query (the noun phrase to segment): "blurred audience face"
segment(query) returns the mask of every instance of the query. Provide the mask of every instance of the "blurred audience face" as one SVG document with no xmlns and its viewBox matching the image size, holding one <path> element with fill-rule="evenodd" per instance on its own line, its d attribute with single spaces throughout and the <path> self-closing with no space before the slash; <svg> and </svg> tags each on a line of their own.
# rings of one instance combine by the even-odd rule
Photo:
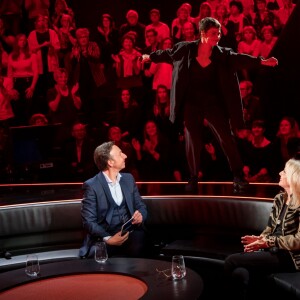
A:
<svg viewBox="0 0 300 300">
<path fill-rule="evenodd" d="M 157 39 L 157 34 L 156 36 L 154 32 L 150 30 L 151 31 L 146 32 L 146 36 L 147 42 L 150 44 L 148 45 L 152 45 L 156 43 Z"/>
<path fill-rule="evenodd" d="M 70 25 L 72 21 L 71 16 L 70 16 L 67 14 L 63 14 L 60 21 L 61 26 L 65 28 L 70 26 Z"/>
<path fill-rule="evenodd" d="M 162 87 L 158 87 L 157 90 L 157 95 L 160 103 L 165 103 L 167 100 L 167 89 Z"/>
<path fill-rule="evenodd" d="M 179 20 L 185 21 L 188 20 L 189 15 L 189 11 L 186 8 L 182 7 L 181 7 L 178 12 L 178 16 Z"/>
<path fill-rule="evenodd" d="M 67 73 L 64 71 L 58 71 L 60 70 L 56 71 L 55 75 L 55 79 L 58 85 L 61 86 L 65 86 L 67 85 L 68 77 Z"/>
<path fill-rule="evenodd" d="M 121 98 L 121 99 L 124 105 L 127 104 L 129 104 L 131 95 L 130 94 L 129 90 L 124 89 L 123 91 L 122 89 Z"/>
<path fill-rule="evenodd" d="M 257 126 L 253 126 L 251 130 L 252 131 L 252 135 L 255 137 L 263 136 L 265 131 L 265 129 L 263 127 L 259 126 L 255 125 Z"/>
<path fill-rule="evenodd" d="M 249 85 L 247 81 L 241 81 L 240 84 L 240 90 L 242 99 L 246 98 L 249 94 L 251 94 L 252 89 Z"/>
<path fill-rule="evenodd" d="M 122 138 L 122 136 L 121 129 L 119 127 L 115 126 L 109 129 L 109 140 L 116 142 L 120 142 Z"/>
<path fill-rule="evenodd" d="M 83 140 L 86 136 L 86 127 L 85 125 L 81 123 L 76 123 L 78 124 L 73 125 L 72 131 L 72 135 L 75 139 L 79 141 Z"/>
<path fill-rule="evenodd" d="M 156 12 L 152 12 L 150 15 L 150 19 L 153 24 L 154 22 L 154 24 L 159 22 L 160 20 L 160 15 Z"/>
<path fill-rule="evenodd" d="M 133 43 L 131 39 L 129 38 L 124 38 L 122 45 L 123 49 L 126 50 L 132 50 L 133 48 Z"/>
<path fill-rule="evenodd" d="M 156 124 L 152 121 L 148 121 L 145 125 L 145 134 L 149 137 L 158 135 L 157 134 L 157 128 Z"/>
<path fill-rule="evenodd" d="M 110 28 L 111 26 L 111 22 L 109 18 L 105 17 L 103 17 L 102 22 L 103 27 L 106 28 Z"/>
<path fill-rule="evenodd" d="M 279 127 L 279 134 L 284 136 L 285 135 L 289 135 L 291 131 L 291 124 L 287 119 L 286 121 L 285 119 L 281 121 Z"/>
<path fill-rule="evenodd" d="M 187 22 L 183 25 L 182 32 L 186 40 L 187 39 L 194 38 L 195 33 L 195 29 L 192 23 L 191 22 Z"/>
<path fill-rule="evenodd" d="M 168 38 L 164 40 L 162 45 L 162 49 L 164 50 L 172 48 L 172 42 L 170 38 Z"/>
<path fill-rule="evenodd" d="M 27 39 L 26 35 L 22 34 L 21 33 L 18 37 L 17 35 L 17 44 L 19 48 L 25 48 L 26 45 L 27 47 Z"/>
<path fill-rule="evenodd" d="M 133 11 L 129 11 L 127 14 L 126 18 L 129 24 L 129 25 L 134 26 L 137 24 L 138 20 L 138 16 L 137 12 Z"/>
</svg>

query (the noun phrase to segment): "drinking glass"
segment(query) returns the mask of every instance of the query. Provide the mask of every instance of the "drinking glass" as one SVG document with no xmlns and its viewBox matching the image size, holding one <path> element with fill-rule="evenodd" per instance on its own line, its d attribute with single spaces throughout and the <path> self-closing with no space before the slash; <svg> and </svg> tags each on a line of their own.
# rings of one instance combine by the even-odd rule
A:
<svg viewBox="0 0 300 300">
<path fill-rule="evenodd" d="M 186 270 L 185 266 L 184 257 L 181 255 L 174 255 L 176 256 L 172 256 L 172 266 L 171 271 L 173 279 L 177 280 L 180 279 L 184 278 L 186 275 Z"/>
<path fill-rule="evenodd" d="M 105 263 L 108 258 L 107 250 L 106 247 L 106 243 L 104 242 L 97 242 L 95 245 L 95 261 L 99 263 Z"/>
<path fill-rule="evenodd" d="M 32 254 L 28 255 L 27 254 L 26 261 L 26 265 L 25 272 L 28 276 L 33 277 L 37 277 L 40 272 L 40 267 L 39 262 L 38 255 Z"/>
</svg>

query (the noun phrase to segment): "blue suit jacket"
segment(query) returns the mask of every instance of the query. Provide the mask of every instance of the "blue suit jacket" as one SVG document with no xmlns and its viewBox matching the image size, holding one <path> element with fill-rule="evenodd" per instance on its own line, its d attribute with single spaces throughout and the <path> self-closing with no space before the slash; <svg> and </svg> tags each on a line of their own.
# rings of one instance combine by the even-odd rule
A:
<svg viewBox="0 0 300 300">
<path fill-rule="evenodd" d="M 97 175 L 83 183 L 83 189 L 84 193 L 82 203 L 81 214 L 84 228 L 87 232 L 82 246 L 78 254 L 82 257 L 87 255 L 90 248 L 97 238 L 101 238 L 112 235 L 107 231 L 107 227 L 110 225 L 112 217 L 114 201 L 111 194 L 108 184 L 102 172 L 99 172 Z M 132 216 L 135 210 L 139 210 L 143 217 L 143 221 L 145 221 L 147 214 L 146 204 L 144 204 L 132 175 L 128 173 L 121 173 L 120 184 L 128 210 Z"/>
</svg>

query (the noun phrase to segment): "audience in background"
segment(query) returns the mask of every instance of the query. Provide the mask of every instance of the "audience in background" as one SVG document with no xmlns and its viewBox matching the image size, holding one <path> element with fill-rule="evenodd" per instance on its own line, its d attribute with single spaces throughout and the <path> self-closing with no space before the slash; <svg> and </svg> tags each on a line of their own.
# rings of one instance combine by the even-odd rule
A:
<svg viewBox="0 0 300 300">
<path fill-rule="evenodd" d="M 97 173 L 97 169 L 93 161 L 94 142 L 90 138 L 88 135 L 86 125 L 79 122 L 73 124 L 71 129 L 70 136 L 64 143 L 62 149 L 62 170 L 67 181 L 80 182 L 84 181 L 93 176 Z"/>
<path fill-rule="evenodd" d="M 55 77 L 56 85 L 52 88 L 47 91 L 47 99 L 49 107 L 49 118 L 51 123 L 59 123 L 63 126 L 61 126 L 59 141 L 64 142 L 70 135 L 71 129 L 74 123 L 80 120 L 80 115 L 82 104 L 81 98 L 79 94 L 79 84 L 77 83 L 73 86 L 68 85 L 68 74 L 66 69 L 61 68 L 56 70 Z"/>
<path fill-rule="evenodd" d="M 18 93 L 18 100 L 12 102 L 12 105 L 16 120 L 16 125 L 28 125 L 29 118 L 35 110 L 36 101 L 35 96 L 36 92 L 35 91 L 37 83 L 39 76 L 37 56 L 35 53 L 30 52 L 27 38 L 25 34 L 18 34 L 16 37 L 14 48 L 9 56 L 8 63 L 8 68 L 7 75 L 12 79 L 13 83 L 13 87 Z"/>
<path fill-rule="evenodd" d="M 157 33 L 157 42 L 159 43 L 165 38 L 169 37 L 170 35 L 170 29 L 168 25 L 167 24 L 160 21 L 160 11 L 157 9 L 154 9 L 150 10 L 149 14 L 151 22 L 150 24 L 146 26 L 145 30 L 146 34 L 149 29 L 154 29 Z M 146 39 L 146 45 L 149 46 L 150 46 L 149 42 L 147 40 L 147 36 Z"/>
<path fill-rule="evenodd" d="M 98 118 L 102 119 L 104 114 L 103 107 L 103 103 L 101 100 L 101 87 L 105 84 L 106 80 L 100 58 L 101 52 L 96 42 L 90 40 L 90 31 L 86 28 L 78 28 L 76 31 L 76 37 L 77 41 L 72 49 L 71 56 L 70 81 L 72 85 L 79 84 L 79 93 L 82 103 L 83 122 L 87 123 L 89 122 L 95 126 L 102 122 Z"/>
<path fill-rule="evenodd" d="M 272 142 L 273 146 L 274 155 L 274 159 L 275 175 L 284 167 L 284 164 L 296 153 L 291 153 L 289 146 L 289 141 L 300 137 L 299 126 L 298 122 L 293 117 L 285 116 L 280 120 L 276 137 Z"/>
<path fill-rule="evenodd" d="M 58 59 L 58 52 L 60 48 L 60 45 L 58 37 L 55 31 L 49 28 L 49 16 L 39 14 L 35 21 L 35 29 L 30 32 L 28 36 L 28 42 L 29 48 L 31 52 L 36 54 L 37 60 L 37 64 L 39 76 L 38 81 L 36 87 L 35 103 L 33 103 L 33 112 L 48 114 L 48 108 L 46 100 L 46 94 L 48 89 L 54 87 L 54 79 L 53 72 L 57 69 L 59 64 Z"/>
<path fill-rule="evenodd" d="M 120 35 L 121 39 L 125 35 L 131 32 L 134 32 L 136 37 L 134 43 L 136 48 L 140 51 L 146 46 L 145 41 L 145 30 L 146 26 L 143 23 L 139 22 L 139 15 L 137 11 L 133 10 L 129 10 L 126 15 L 127 22 L 121 25 L 120 28 Z"/>
<path fill-rule="evenodd" d="M 7 134 L 8 132 L 9 127 L 15 125 L 15 116 L 12 108 L 11 101 L 18 101 L 18 96 L 19 98 L 17 91 L 13 90 L 13 83 L 11 78 L 8 78 L 0 75 L 0 128 L 6 129 L 5 130 Z"/>
<path fill-rule="evenodd" d="M 185 140 L 182 134 L 185 125 L 170 126 L 169 115 L 169 91 L 172 87 L 171 64 L 140 63 L 142 54 L 149 54 L 154 50 L 172 48 L 177 41 L 191 41 L 197 39 L 197 23 L 201 18 L 211 15 L 220 21 L 222 34 L 219 45 L 229 47 L 238 52 L 268 58 L 295 5 L 291 0 L 243 0 L 209 0 L 197 5 L 186 3 L 181 4 L 177 11 L 177 16 L 165 22 L 167 15 L 161 15 L 160 7 L 150 8 L 147 12 L 150 23 L 145 26 L 140 20 L 140 10 L 127 9 L 125 24 L 106 11 L 99 11 L 99 23 L 91 28 L 81 22 L 79 30 L 76 25 L 77 17 L 72 8 L 74 4 L 67 0 L 23 0 L 23 10 L 20 14 L 20 1 L 1 0 L 0 5 L 0 65 L 2 85 L 0 95 L 0 125 L 9 133 L 9 127 L 17 125 L 39 125 L 46 124 L 37 116 L 42 116 L 52 124 L 53 122 L 68 123 L 67 130 L 59 132 L 58 138 L 64 140 L 71 137 L 71 128 L 74 122 L 80 121 L 86 124 L 87 135 L 100 142 L 107 138 L 108 129 L 117 126 L 121 129 L 122 141 L 130 145 L 133 137 L 143 142 L 143 128 L 147 120 L 154 120 L 159 131 L 170 139 L 176 156 L 175 169 L 172 179 L 179 180 L 186 179 L 185 168 L 181 165 Z M 244 133 L 248 136 L 238 141 L 242 143 L 247 140 L 248 146 L 254 141 L 261 138 L 259 125 L 252 129 L 252 120 L 265 118 L 267 107 L 256 88 L 256 71 L 238 73 L 243 104 L 246 129 L 235 133 L 241 138 Z M 294 135 L 285 140 L 284 133 L 275 138 L 268 131 L 268 125 L 265 132 L 282 165 L 298 145 L 299 137 Z M 217 168 L 219 159 L 224 154 L 208 139 L 204 152 L 209 162 Z M 62 94 L 52 75 L 61 68 L 65 69 L 68 81 L 66 85 L 69 90 L 61 86 Z M 274 162 L 277 171 L 271 170 L 271 177 L 276 179 L 279 166 Z M 213 178 L 205 171 L 202 179 Z M 254 151 L 264 151 L 259 146 Z"/>
</svg>

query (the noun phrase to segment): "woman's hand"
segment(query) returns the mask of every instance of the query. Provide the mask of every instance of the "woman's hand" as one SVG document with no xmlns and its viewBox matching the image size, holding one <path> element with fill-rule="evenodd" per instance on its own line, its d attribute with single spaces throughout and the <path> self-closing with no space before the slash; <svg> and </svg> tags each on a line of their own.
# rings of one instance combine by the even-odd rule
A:
<svg viewBox="0 0 300 300">
<path fill-rule="evenodd" d="M 78 92 L 79 88 L 79 83 L 78 82 L 72 87 L 71 92 L 71 94 L 74 95 Z"/>
<path fill-rule="evenodd" d="M 32 98 L 34 92 L 34 88 L 32 87 L 28 87 L 25 91 L 25 95 L 26 99 L 28 99 Z"/>
<path fill-rule="evenodd" d="M 244 246 L 244 252 L 252 252 L 257 251 L 261 249 L 269 248 L 269 247 L 265 239 L 261 237 L 261 238 L 249 244 L 245 245 Z"/>
<path fill-rule="evenodd" d="M 241 243 L 245 245 L 247 245 L 257 241 L 258 240 L 262 239 L 262 237 L 260 236 L 251 235 L 247 235 L 242 237 L 241 238 Z"/>
</svg>

